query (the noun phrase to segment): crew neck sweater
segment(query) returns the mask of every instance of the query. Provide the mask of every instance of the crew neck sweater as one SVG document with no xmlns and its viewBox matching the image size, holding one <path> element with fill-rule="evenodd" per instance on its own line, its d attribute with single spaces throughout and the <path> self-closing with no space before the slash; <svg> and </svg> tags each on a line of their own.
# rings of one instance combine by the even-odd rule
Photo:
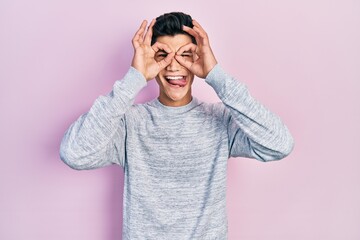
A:
<svg viewBox="0 0 360 240">
<path fill-rule="evenodd" d="M 116 81 L 111 92 L 105 96 L 100 96 L 94 103 L 89 111 L 78 118 L 69 128 L 64 135 L 60 149 L 61 160 L 74 169 L 92 169 L 114 164 L 120 165 L 124 170 L 123 213 L 123 239 L 153 239 L 157 240 L 196 239 L 227 239 L 226 188 L 226 180 L 227 162 L 230 157 L 245 157 L 265 161 L 278 160 L 287 156 L 293 148 L 293 139 L 288 130 L 279 117 L 267 109 L 250 95 L 245 85 L 227 74 L 220 66 L 216 65 L 204 80 L 215 90 L 221 101 L 217 103 L 205 103 L 194 97 L 187 105 L 179 107 L 165 106 L 157 99 L 141 104 L 134 104 L 135 97 L 147 83 L 142 74 L 131 67 L 122 80 Z"/>
</svg>

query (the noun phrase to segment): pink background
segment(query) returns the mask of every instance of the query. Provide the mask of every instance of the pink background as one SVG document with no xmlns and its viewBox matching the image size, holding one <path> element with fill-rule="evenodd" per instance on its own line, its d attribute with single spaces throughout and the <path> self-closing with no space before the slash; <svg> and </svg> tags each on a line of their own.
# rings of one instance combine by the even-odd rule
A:
<svg viewBox="0 0 360 240">
<path fill-rule="evenodd" d="M 113 1 L 75 0 L 71 1 L 21 0 L 1 0 L 0 5 L 0 142 L 1 153 L 0 196 L 0 239 L 9 240 L 31 239 L 54 240 L 74 239 L 81 240 L 108 240 L 121 239 L 123 173 L 119 167 L 114 166 L 92 171 L 73 171 L 59 160 L 59 144 L 65 130 L 80 114 L 88 110 L 96 97 L 109 92 L 115 80 L 120 79 L 128 69 L 132 56 L 131 38 L 143 19 L 149 20 L 165 12 L 182 11 L 189 13 L 202 24 L 208 33 L 217 59 L 226 71 L 246 83 L 254 96 L 282 118 L 295 137 L 296 145 L 293 153 L 284 161 L 265 163 L 247 159 L 230 159 L 228 171 L 228 191 L 229 239 L 258 240 L 317 240 L 360 239 L 360 158 L 356 151 L 360 149 L 360 116 L 359 96 L 360 84 L 360 2 L 355 0 L 280 0 L 268 1 L 252 0 L 212 2 L 207 0 L 161 1 Z M 218 100 L 212 89 L 198 78 L 194 84 L 194 94 L 200 99 L 213 102 Z M 142 102 L 156 97 L 158 92 L 156 83 L 152 82 L 139 95 L 137 101 Z"/>
</svg>

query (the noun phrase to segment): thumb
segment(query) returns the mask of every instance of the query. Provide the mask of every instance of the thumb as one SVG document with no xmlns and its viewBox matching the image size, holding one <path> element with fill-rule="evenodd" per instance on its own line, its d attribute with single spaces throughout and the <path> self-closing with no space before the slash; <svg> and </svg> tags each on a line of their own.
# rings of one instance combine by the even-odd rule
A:
<svg viewBox="0 0 360 240">
<path fill-rule="evenodd" d="M 191 61 L 186 60 L 185 58 L 179 55 L 175 55 L 175 59 L 183 66 L 189 70 L 191 71 L 191 68 L 193 64 L 193 62 Z"/>
<path fill-rule="evenodd" d="M 158 62 L 158 63 L 160 70 L 161 70 L 168 66 L 171 62 L 174 57 L 175 53 L 173 52 L 169 52 L 171 53 L 168 53 L 166 57 L 162 60 Z"/>
</svg>

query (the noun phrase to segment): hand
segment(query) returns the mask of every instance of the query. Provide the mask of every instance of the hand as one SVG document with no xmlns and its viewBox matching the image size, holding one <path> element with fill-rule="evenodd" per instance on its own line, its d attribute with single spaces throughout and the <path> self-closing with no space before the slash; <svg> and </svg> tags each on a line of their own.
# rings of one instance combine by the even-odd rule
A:
<svg viewBox="0 0 360 240">
<path fill-rule="evenodd" d="M 191 35 L 196 39 L 197 45 L 190 43 L 186 45 L 181 47 L 177 52 L 174 58 L 182 65 L 195 75 L 201 78 L 205 78 L 217 63 L 214 55 L 210 47 L 209 40 L 207 34 L 197 21 L 193 20 L 194 27 L 192 28 L 183 25 L 183 30 Z M 181 56 L 185 51 L 191 51 L 193 54 L 193 61 L 189 61 Z"/>
<path fill-rule="evenodd" d="M 134 49 L 134 55 L 131 66 L 133 67 L 143 74 L 147 81 L 152 79 L 163 69 L 170 64 L 175 54 L 171 50 L 167 45 L 157 42 L 151 46 L 152 28 L 155 23 L 155 18 L 149 26 L 145 35 L 145 31 L 147 24 L 146 20 L 143 21 L 139 29 L 135 34 L 132 40 L 132 42 Z M 154 58 L 156 52 L 160 50 L 160 49 L 165 51 L 168 54 L 165 58 L 158 62 Z"/>
</svg>

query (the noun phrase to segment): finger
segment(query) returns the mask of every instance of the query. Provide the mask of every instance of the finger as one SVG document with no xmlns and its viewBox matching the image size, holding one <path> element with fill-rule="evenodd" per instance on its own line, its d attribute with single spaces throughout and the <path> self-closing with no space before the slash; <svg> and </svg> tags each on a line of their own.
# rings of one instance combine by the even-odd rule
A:
<svg viewBox="0 0 360 240">
<path fill-rule="evenodd" d="M 208 45 L 209 43 L 208 36 L 206 32 L 201 29 L 201 27 L 195 26 L 194 25 L 193 30 L 198 34 L 199 38 L 200 40 L 201 38 L 201 43 L 204 45 Z"/>
<path fill-rule="evenodd" d="M 177 55 L 175 55 L 175 58 L 180 64 L 181 65 L 190 70 L 193 64 L 193 61 L 189 61 L 181 56 Z"/>
<path fill-rule="evenodd" d="M 194 18 L 192 22 L 193 24 L 193 25 L 197 27 L 203 31 L 204 32 L 206 32 L 200 24 L 199 24 Z"/>
<path fill-rule="evenodd" d="M 193 29 L 199 36 L 203 38 L 207 38 L 207 33 L 199 27 L 198 26 L 194 26 Z"/>
<path fill-rule="evenodd" d="M 164 50 L 165 52 L 169 54 L 173 52 L 172 51 L 168 45 L 164 43 L 157 42 L 155 43 L 151 46 L 154 51 L 157 52 L 160 50 Z"/>
<path fill-rule="evenodd" d="M 145 35 L 144 43 L 147 45 L 150 45 L 151 44 L 151 40 L 153 31 L 153 27 L 156 21 L 154 18 L 151 22 Z"/>
<path fill-rule="evenodd" d="M 139 46 L 143 41 L 143 37 L 146 25 L 147 25 L 147 21 L 145 20 L 144 19 L 140 27 L 135 34 L 132 40 L 132 42 L 135 48 Z"/>
<path fill-rule="evenodd" d="M 207 34 L 203 27 L 202 27 L 194 18 L 192 22 L 194 26 L 193 28 L 195 32 L 197 32 L 202 39 L 203 41 L 202 43 L 205 45 L 209 45 L 209 39 Z"/>
<path fill-rule="evenodd" d="M 198 46 L 193 43 L 189 43 L 181 47 L 177 50 L 176 55 L 180 56 L 181 55 L 185 52 L 187 51 L 191 51 L 194 54 L 196 51 L 197 47 Z"/>
<path fill-rule="evenodd" d="M 198 33 L 193 29 L 189 27 L 184 25 L 183 28 L 183 30 L 195 38 L 198 43 L 200 41 L 200 37 Z"/>
<path fill-rule="evenodd" d="M 185 45 L 181 47 L 180 47 L 176 53 L 176 57 L 175 58 L 180 64 L 189 69 L 190 69 L 193 64 L 198 58 L 197 54 L 196 53 L 197 49 L 197 45 L 193 43 L 189 43 Z M 184 52 L 186 55 L 186 52 L 191 52 L 192 54 L 191 58 L 185 57 L 183 56 Z M 192 61 L 188 60 L 191 59 L 192 59 Z"/>
<path fill-rule="evenodd" d="M 160 71 L 170 64 L 175 55 L 175 54 L 176 53 L 172 52 L 170 53 L 162 60 L 158 62 L 159 68 L 161 69 L 159 69 Z"/>
</svg>

